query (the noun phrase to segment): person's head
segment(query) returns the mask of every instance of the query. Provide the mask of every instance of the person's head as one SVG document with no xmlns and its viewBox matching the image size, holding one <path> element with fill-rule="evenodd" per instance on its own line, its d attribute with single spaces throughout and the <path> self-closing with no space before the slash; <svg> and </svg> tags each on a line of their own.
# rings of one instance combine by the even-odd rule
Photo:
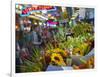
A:
<svg viewBox="0 0 100 77">
<path fill-rule="evenodd" d="M 36 31 L 36 26 L 34 25 L 31 26 L 31 31 Z"/>
</svg>

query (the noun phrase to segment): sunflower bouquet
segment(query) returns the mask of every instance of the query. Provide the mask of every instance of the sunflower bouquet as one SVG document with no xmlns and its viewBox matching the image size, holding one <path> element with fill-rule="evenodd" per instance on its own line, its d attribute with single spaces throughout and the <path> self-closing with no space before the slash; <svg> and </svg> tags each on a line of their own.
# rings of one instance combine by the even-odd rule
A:
<svg viewBox="0 0 100 77">
<path fill-rule="evenodd" d="M 57 65 L 60 66 L 66 66 L 66 62 L 65 64 L 63 57 L 59 54 L 57 53 L 53 53 L 51 56 L 51 64 Z"/>
<path fill-rule="evenodd" d="M 48 55 L 49 59 L 49 64 L 51 64 L 59 66 L 66 66 L 65 59 L 66 59 L 68 55 L 68 51 L 58 48 L 54 48 L 56 49 L 47 50 L 45 54 L 46 56 L 46 60 Z"/>
</svg>

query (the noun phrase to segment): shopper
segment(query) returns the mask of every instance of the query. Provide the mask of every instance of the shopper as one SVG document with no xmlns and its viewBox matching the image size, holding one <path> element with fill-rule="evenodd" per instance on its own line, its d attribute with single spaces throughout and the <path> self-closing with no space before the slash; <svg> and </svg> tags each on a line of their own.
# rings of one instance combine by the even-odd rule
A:
<svg viewBox="0 0 100 77">
<path fill-rule="evenodd" d="M 32 29 L 31 36 L 32 40 L 31 38 L 32 44 L 36 49 L 40 49 L 40 45 L 42 44 L 42 40 L 40 35 L 37 29 L 36 30 L 37 27 L 34 28 L 33 26 Z"/>
<path fill-rule="evenodd" d="M 22 63 L 21 54 L 20 56 L 21 50 L 23 47 L 24 46 L 23 33 L 22 31 L 16 31 L 16 65 L 20 66 L 19 65 Z M 17 67 L 16 72 L 20 72 L 20 68 L 16 66 Z"/>
</svg>

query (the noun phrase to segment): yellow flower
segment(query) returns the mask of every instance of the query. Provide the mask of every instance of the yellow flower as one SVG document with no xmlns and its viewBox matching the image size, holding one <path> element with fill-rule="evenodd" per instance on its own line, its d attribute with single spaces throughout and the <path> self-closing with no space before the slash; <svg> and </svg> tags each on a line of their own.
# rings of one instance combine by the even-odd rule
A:
<svg viewBox="0 0 100 77">
<path fill-rule="evenodd" d="M 84 52 L 79 48 L 74 48 L 72 54 L 74 55 L 78 55 L 83 56 L 84 54 Z"/>
<path fill-rule="evenodd" d="M 57 49 L 47 50 L 46 53 L 52 54 L 53 53 L 57 53 L 61 54 L 62 57 L 67 57 L 68 53 L 66 50 L 63 50 L 59 48 L 55 48 Z"/>
<path fill-rule="evenodd" d="M 57 48 L 53 50 L 55 51 L 54 52 L 60 53 L 63 57 L 67 57 L 68 54 L 67 51 Z"/>
<path fill-rule="evenodd" d="M 92 55 L 92 58 L 91 56 L 87 62 L 87 67 L 89 68 L 93 68 L 94 66 L 94 57 Z"/>
<path fill-rule="evenodd" d="M 47 50 L 46 53 L 51 54 L 53 51 L 54 50 Z"/>
<path fill-rule="evenodd" d="M 51 56 L 51 62 L 53 62 L 58 65 L 63 66 L 65 66 L 66 65 L 61 55 L 56 53 L 53 53 Z"/>
<path fill-rule="evenodd" d="M 57 48 L 52 51 L 58 53 L 60 52 L 63 52 L 63 50 L 59 48 Z"/>
<path fill-rule="evenodd" d="M 69 56 L 68 55 L 68 51 L 64 51 L 62 56 L 65 57 Z"/>
</svg>

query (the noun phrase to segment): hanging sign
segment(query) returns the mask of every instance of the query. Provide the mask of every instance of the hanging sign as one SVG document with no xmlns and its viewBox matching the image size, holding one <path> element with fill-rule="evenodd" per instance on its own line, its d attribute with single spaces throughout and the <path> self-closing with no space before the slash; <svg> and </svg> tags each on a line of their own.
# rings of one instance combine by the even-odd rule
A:
<svg viewBox="0 0 100 77">
<path fill-rule="evenodd" d="M 38 6 L 34 5 L 31 7 L 27 7 L 22 9 L 21 14 L 21 16 L 26 16 L 31 14 L 29 13 L 36 11 L 40 11 L 44 10 L 49 11 L 55 10 L 55 7 L 51 6 L 39 5 Z"/>
</svg>

